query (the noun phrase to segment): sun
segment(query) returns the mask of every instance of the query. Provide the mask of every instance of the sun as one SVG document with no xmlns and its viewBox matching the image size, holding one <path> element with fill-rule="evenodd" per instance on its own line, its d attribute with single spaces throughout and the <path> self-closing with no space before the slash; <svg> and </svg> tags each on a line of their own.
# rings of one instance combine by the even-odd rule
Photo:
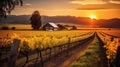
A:
<svg viewBox="0 0 120 67">
<path fill-rule="evenodd" d="M 89 18 L 94 19 L 96 19 L 96 16 L 94 15 L 90 15 Z"/>
</svg>

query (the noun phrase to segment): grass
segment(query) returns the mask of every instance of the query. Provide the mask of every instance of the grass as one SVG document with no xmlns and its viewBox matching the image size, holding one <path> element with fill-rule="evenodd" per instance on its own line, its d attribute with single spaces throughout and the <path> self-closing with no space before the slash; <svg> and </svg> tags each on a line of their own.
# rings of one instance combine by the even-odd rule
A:
<svg viewBox="0 0 120 67">
<path fill-rule="evenodd" d="M 99 44 L 97 39 L 96 36 L 94 40 L 89 47 L 84 51 L 82 56 L 79 57 L 76 61 L 71 64 L 71 67 L 100 67 L 100 63 L 99 52 L 100 54 Z"/>
</svg>

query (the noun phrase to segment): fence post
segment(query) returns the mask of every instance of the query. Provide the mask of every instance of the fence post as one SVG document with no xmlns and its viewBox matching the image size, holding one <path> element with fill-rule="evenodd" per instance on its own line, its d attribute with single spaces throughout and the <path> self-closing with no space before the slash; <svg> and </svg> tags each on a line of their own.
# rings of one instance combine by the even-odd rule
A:
<svg viewBox="0 0 120 67">
<path fill-rule="evenodd" d="M 11 47 L 10 53 L 8 59 L 8 67 L 15 67 L 17 58 L 18 50 L 20 44 L 20 40 L 18 39 L 14 39 L 13 41 L 13 45 Z"/>
<path fill-rule="evenodd" d="M 67 50 L 67 54 L 69 54 L 70 47 L 71 39 L 72 38 L 68 37 L 68 41 Z"/>
</svg>

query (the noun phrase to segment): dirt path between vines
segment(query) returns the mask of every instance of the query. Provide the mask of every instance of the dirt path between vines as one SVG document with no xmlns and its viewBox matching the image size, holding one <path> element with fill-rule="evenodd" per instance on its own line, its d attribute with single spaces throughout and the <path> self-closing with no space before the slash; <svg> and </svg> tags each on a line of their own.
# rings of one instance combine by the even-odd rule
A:
<svg viewBox="0 0 120 67">
<path fill-rule="evenodd" d="M 106 55 L 107 57 L 106 53 L 106 49 L 104 48 L 103 47 L 104 43 L 102 41 L 97 34 L 98 41 L 99 39 L 99 44 L 101 52 L 100 55 L 101 61 L 100 65 L 101 63 L 101 67 L 108 67 L 108 63 L 107 59 Z"/>
<path fill-rule="evenodd" d="M 55 59 L 50 59 L 52 60 L 44 64 L 44 67 L 70 67 L 71 63 L 77 60 L 77 58 L 79 58 L 82 54 L 83 51 L 88 48 L 88 47 L 92 42 L 94 39 L 94 38 L 90 40 L 83 44 L 80 44 L 82 45 L 73 50 L 72 49 L 68 55 L 64 55 L 64 53 L 62 56 L 54 58 Z"/>
</svg>

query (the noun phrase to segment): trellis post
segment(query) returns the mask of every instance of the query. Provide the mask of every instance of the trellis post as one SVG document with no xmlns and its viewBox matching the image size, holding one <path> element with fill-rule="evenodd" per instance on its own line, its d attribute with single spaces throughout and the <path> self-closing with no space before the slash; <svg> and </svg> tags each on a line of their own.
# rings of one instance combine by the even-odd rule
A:
<svg viewBox="0 0 120 67">
<path fill-rule="evenodd" d="M 8 67 L 15 67 L 17 58 L 19 45 L 20 45 L 20 40 L 18 39 L 14 39 L 13 42 L 13 46 L 12 44 L 11 48 L 8 58 Z"/>
</svg>

